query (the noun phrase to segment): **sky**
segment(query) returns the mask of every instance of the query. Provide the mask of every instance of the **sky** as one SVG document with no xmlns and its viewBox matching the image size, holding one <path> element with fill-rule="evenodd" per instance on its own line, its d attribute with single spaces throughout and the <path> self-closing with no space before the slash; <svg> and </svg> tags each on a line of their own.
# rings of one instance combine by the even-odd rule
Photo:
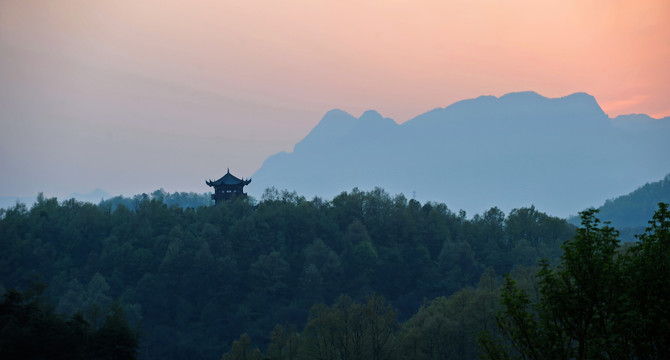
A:
<svg viewBox="0 0 670 360">
<path fill-rule="evenodd" d="M 592 94 L 609 116 L 642 112 L 657 118 L 670 116 L 670 1 L 666 0 L 369 0 L 140 0 L 30 0 L 0 0 L 0 196 L 34 196 L 39 192 L 61 198 L 99 188 L 113 195 L 130 195 L 157 190 L 207 192 L 204 181 L 222 176 L 228 167 L 238 177 L 251 177 L 269 155 L 292 149 L 330 109 L 338 108 L 357 116 L 372 108 L 400 123 L 435 108 L 482 95 L 500 96 L 510 92 L 531 90 L 552 98 L 579 92 Z"/>
</svg>

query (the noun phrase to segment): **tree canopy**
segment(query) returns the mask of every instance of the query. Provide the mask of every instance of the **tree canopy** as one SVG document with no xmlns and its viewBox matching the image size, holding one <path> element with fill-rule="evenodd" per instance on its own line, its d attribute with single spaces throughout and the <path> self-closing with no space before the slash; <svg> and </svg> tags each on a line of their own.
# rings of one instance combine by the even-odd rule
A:
<svg viewBox="0 0 670 360">
<path fill-rule="evenodd" d="M 506 278 L 501 297 L 503 309 L 497 316 L 497 323 L 504 342 L 485 335 L 482 340 L 486 355 L 491 359 L 521 358 L 526 359 L 666 359 L 670 357 L 670 244 L 670 215 L 667 204 L 661 203 L 644 234 L 639 235 L 639 242 L 623 248 L 618 239 L 618 232 L 607 224 L 603 224 L 596 218 L 597 210 L 581 212 L 582 224 L 575 237 L 564 244 L 564 251 L 558 266 L 554 269 L 544 260 L 538 275 L 540 299 L 533 303 L 525 291 L 519 289 L 511 277 Z"/>
<path fill-rule="evenodd" d="M 519 266 L 533 266 L 542 257 L 556 260 L 562 243 L 574 234 L 574 226 L 532 208 L 517 209 L 506 215 L 496 208 L 468 219 L 463 212 L 454 213 L 444 204 L 417 202 L 401 195 L 391 196 L 383 190 L 344 192 L 329 201 L 318 198 L 309 200 L 295 193 L 269 189 L 260 201 L 242 198 L 217 206 L 186 207 L 166 204 L 163 193 L 135 197 L 131 208 L 120 202 L 99 205 L 41 197 L 29 208 L 19 204 L 0 213 L 0 282 L 5 289 L 22 289 L 37 281 L 48 284 L 44 294 L 64 316 L 71 316 L 79 309 L 87 321 L 100 327 L 115 298 L 119 300 L 129 325 L 143 328 L 139 356 L 146 359 L 163 358 L 182 359 L 219 357 L 245 331 L 256 346 L 265 351 L 272 342 L 271 330 L 278 324 L 299 330 L 310 320 L 310 309 L 315 303 L 334 304 L 342 294 L 361 304 L 370 294 L 377 294 L 393 307 L 398 323 L 411 319 L 426 302 L 475 287 L 489 267 L 497 274 L 507 273 Z"/>
</svg>

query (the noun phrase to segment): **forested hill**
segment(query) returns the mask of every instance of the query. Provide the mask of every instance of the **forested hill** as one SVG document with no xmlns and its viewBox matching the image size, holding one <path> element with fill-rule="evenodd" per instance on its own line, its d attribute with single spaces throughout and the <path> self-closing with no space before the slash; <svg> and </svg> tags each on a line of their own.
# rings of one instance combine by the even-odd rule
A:
<svg viewBox="0 0 670 360">
<path fill-rule="evenodd" d="M 610 221 L 612 226 L 621 230 L 625 240 L 634 240 L 633 235 L 642 233 L 647 226 L 649 221 L 658 207 L 658 202 L 670 203 L 670 173 L 661 180 L 645 184 L 629 194 L 623 195 L 606 201 L 603 205 L 598 208 L 599 212 L 599 218 L 603 221 Z M 580 219 L 576 216 L 568 218 L 568 221 L 579 226 Z"/>
<path fill-rule="evenodd" d="M 0 290 L 23 289 L 36 282 L 47 284 L 45 295 L 54 305 L 57 312 L 69 316 L 80 309 L 90 323 L 97 324 L 116 298 L 121 302 L 130 324 L 141 329 L 140 359 L 218 359 L 243 332 L 248 332 L 256 345 L 265 348 L 275 323 L 302 329 L 311 306 L 318 303 L 333 304 L 343 293 L 360 302 L 373 293 L 384 297 L 397 312 L 397 320 L 404 321 L 416 313 L 423 302 L 459 292 L 460 299 L 453 306 L 457 309 L 478 282 L 488 267 L 490 280 L 519 266 L 534 266 L 539 258 L 558 259 L 561 244 L 573 235 L 575 228 L 564 220 L 552 217 L 531 208 L 515 209 L 506 215 L 495 207 L 470 219 L 437 203 L 420 203 L 400 195 L 392 196 L 379 188 L 365 193 L 354 189 L 328 201 L 317 198 L 310 200 L 293 193 L 268 190 L 258 204 L 247 197 L 224 205 L 187 208 L 166 205 L 160 198 L 138 197 L 135 211 L 122 205 L 115 207 L 40 197 L 30 209 L 20 204 L 0 212 Z M 477 326 L 454 323 L 451 329 L 461 345 L 463 358 L 476 357 L 475 339 Z M 470 307 L 476 314 L 463 321 L 484 321 L 492 315 Z M 462 308 L 455 313 L 470 314 Z"/>
</svg>

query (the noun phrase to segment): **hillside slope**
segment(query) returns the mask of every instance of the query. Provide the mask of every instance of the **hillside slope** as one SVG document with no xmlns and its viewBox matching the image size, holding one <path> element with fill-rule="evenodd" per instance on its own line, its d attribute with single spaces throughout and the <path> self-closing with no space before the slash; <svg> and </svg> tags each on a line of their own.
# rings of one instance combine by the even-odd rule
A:
<svg viewBox="0 0 670 360">
<path fill-rule="evenodd" d="M 620 229 L 623 240 L 633 240 L 635 234 L 641 234 L 648 225 L 648 221 L 652 219 L 654 213 L 658 208 L 658 202 L 670 203 L 670 173 L 661 180 L 654 182 L 648 183 L 627 194 L 608 200 L 599 208 L 598 218 L 604 221 L 609 221 L 613 227 Z M 567 220 L 575 225 L 579 225 L 580 220 L 577 216 L 573 216 Z"/>
</svg>

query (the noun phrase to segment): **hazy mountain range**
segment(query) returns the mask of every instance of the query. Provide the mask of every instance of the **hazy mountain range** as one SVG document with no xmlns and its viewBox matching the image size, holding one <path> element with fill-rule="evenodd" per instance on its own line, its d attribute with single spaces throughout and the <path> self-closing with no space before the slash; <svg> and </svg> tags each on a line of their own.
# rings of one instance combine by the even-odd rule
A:
<svg viewBox="0 0 670 360">
<path fill-rule="evenodd" d="M 657 120 L 641 113 L 610 118 L 604 113 L 592 95 L 577 93 L 561 98 L 547 98 L 533 92 L 510 93 L 501 97 L 485 96 L 455 103 L 445 108 L 434 109 L 400 125 L 374 111 L 367 111 L 358 118 L 340 110 L 331 110 L 304 139 L 296 144 L 292 153 L 281 152 L 268 158 L 254 176 L 248 191 L 259 198 L 266 187 L 293 190 L 308 197 L 317 196 L 328 198 L 353 188 L 368 189 L 380 186 L 392 194 L 401 193 L 421 201 L 445 202 L 451 210 L 465 209 L 470 216 L 496 205 L 506 212 L 513 208 L 534 205 L 540 210 L 556 216 L 564 217 L 631 191 L 647 182 L 659 180 L 670 171 L 670 117 Z"/>
</svg>

